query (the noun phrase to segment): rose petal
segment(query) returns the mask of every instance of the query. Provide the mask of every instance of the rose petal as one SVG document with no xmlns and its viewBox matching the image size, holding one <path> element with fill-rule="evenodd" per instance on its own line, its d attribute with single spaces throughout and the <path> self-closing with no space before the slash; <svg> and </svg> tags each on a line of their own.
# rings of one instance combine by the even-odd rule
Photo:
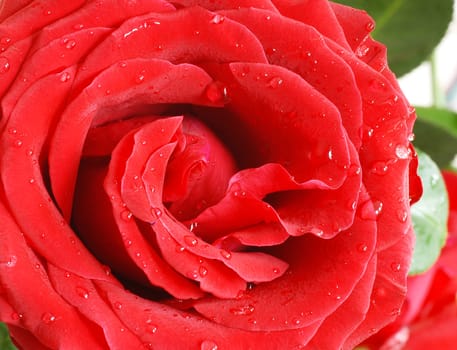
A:
<svg viewBox="0 0 457 350">
<path fill-rule="evenodd" d="M 137 129 L 143 125 L 160 118 L 160 116 L 145 116 L 143 117 L 135 117 L 121 120 L 95 127 L 89 129 L 84 145 L 83 153 L 83 157 L 100 157 L 109 156 L 122 138 L 125 135 L 134 129 Z"/>
<path fill-rule="evenodd" d="M 321 33 L 343 47 L 348 48 L 349 46 L 344 35 L 344 33 L 339 23 L 331 6 L 331 2 L 324 0 L 320 0 L 296 1 L 292 2 L 285 0 L 274 0 L 273 3 L 279 10 L 283 16 L 301 21 L 314 27 Z"/>
<path fill-rule="evenodd" d="M 189 64 L 173 65 L 168 62 L 159 60 L 133 59 L 133 60 L 114 65 L 102 72 L 81 94 L 68 104 L 60 119 L 51 143 L 49 162 L 51 183 L 55 197 L 65 217 L 69 217 L 79 159 L 82 151 L 84 140 L 91 124 L 99 125 L 117 119 L 134 106 L 138 109 L 142 106 L 157 103 L 204 103 L 202 97 L 205 87 L 213 80 L 202 70 Z M 65 161 L 66 167 L 59 166 Z M 117 113 L 113 114 L 114 105 Z M 120 75 L 124 79 L 117 79 Z"/>
<path fill-rule="evenodd" d="M 409 189 L 404 180 L 409 178 L 409 165 L 411 158 L 409 147 L 410 142 L 408 138 L 412 131 L 410 127 L 408 106 L 386 79 L 380 74 L 366 65 L 360 64 L 353 54 L 336 47 L 333 43 L 328 42 L 329 46 L 340 53 L 342 58 L 350 65 L 354 72 L 362 97 L 364 116 L 364 125 L 363 146 L 360 151 L 360 159 L 362 167 L 363 181 L 366 187 L 370 189 L 370 196 L 379 208 L 378 222 L 379 236 L 378 249 L 382 250 L 400 240 L 409 229 L 410 224 L 409 209 Z M 387 195 L 385 189 L 387 185 L 391 189 Z M 396 218 L 395 222 L 392 218 Z"/>
<path fill-rule="evenodd" d="M 64 38 L 58 38 L 35 52 L 25 61 L 20 70 L 15 74 L 16 78 L 14 83 L 9 89 L 2 101 L 2 105 L 3 115 L 8 117 L 17 101 L 26 90 L 35 82 L 40 78 L 56 71 L 62 70 L 75 64 L 92 49 L 99 39 L 106 35 L 110 31 L 106 28 L 92 28 L 82 30 L 74 33 Z M 75 46 L 66 46 L 70 44 L 75 42 Z M 51 57 L 55 58 L 52 60 L 48 59 Z"/>
<path fill-rule="evenodd" d="M 1 52 L 0 61 L 0 68 L 2 79 L 0 79 L 0 98 L 4 95 L 8 88 L 15 78 L 18 71 L 22 62 L 25 58 L 32 43 L 31 38 L 27 38 L 13 44 L 4 51 L 0 51 Z M 1 125 L 2 127 L 7 119 L 2 117 L 7 115 L 2 112 Z"/>
<path fill-rule="evenodd" d="M 254 7 L 254 8 L 265 9 L 272 11 L 277 12 L 276 8 L 270 0 L 227 0 L 189 0 L 178 0 L 173 2 L 179 4 L 184 7 L 200 6 L 209 10 L 214 11 L 219 10 L 234 9 Z"/>
<path fill-rule="evenodd" d="M 29 4 L 29 3 L 34 0 L 5 0 L 1 2 L 0 13 L 0 22 L 2 21 L 13 14 Z"/>
<path fill-rule="evenodd" d="M 370 17 L 366 11 L 358 9 L 338 3 L 330 2 L 330 6 L 334 12 L 336 17 L 344 32 L 347 42 L 354 52 L 359 46 L 375 28 L 375 21 Z"/>
<path fill-rule="evenodd" d="M 0 22 L 0 37 L 6 37 L 11 39 L 11 44 L 16 42 L 29 36 L 46 25 L 74 11 L 83 5 L 84 1 L 82 0 L 78 0 L 63 3 L 57 0 L 38 0 L 22 8 L 4 20 Z"/>
<path fill-rule="evenodd" d="M 211 321 L 191 313 L 181 311 L 165 305 L 141 298 L 111 285 L 97 282 L 98 286 L 104 291 L 118 317 L 131 329 L 135 329 L 144 342 L 152 347 L 167 347 L 179 349 L 190 348 L 212 348 L 216 346 L 222 348 L 273 348 L 284 349 L 302 346 L 314 333 L 318 327 L 318 323 L 311 325 L 307 328 L 280 332 L 271 332 L 265 333 L 248 331 L 235 328 L 222 327 Z M 191 331 L 192 337 L 176 336 L 176 334 L 187 334 Z"/>
<path fill-rule="evenodd" d="M 34 330 L 33 334 L 42 343 L 52 348 L 81 348 L 85 346 L 96 348 L 104 347 L 104 343 L 91 328 L 91 324 L 72 307 L 67 304 L 54 290 L 39 259 L 29 247 L 18 227 L 11 219 L 11 215 L 0 202 L 0 219 L 2 223 L 2 230 L 0 234 L 0 242 L 2 254 L 0 265 L 0 282 L 2 287 L 6 292 L 7 298 L 17 313 L 23 315 L 22 322 L 25 328 Z M 77 334 L 73 331 L 75 326 L 78 330 Z"/>
<path fill-rule="evenodd" d="M 77 10 L 70 13 L 59 20 L 43 28 L 34 44 L 34 50 L 42 47 L 53 40 L 70 35 L 76 30 L 79 30 L 84 28 L 107 27 L 115 28 L 127 19 L 151 12 L 166 12 L 175 10 L 173 5 L 165 0 L 137 0 L 133 3 L 128 0 L 103 0 L 103 11 L 99 10 L 101 4 L 96 1 L 86 1 L 84 5 Z"/>
<path fill-rule="evenodd" d="M 31 348 L 38 350 L 52 350 L 52 349 L 42 344 L 32 333 L 21 327 L 9 326 L 8 330 L 11 336 L 14 340 L 14 344 L 20 348 L 26 349 Z"/>
<path fill-rule="evenodd" d="M 142 344 L 137 335 L 126 327 L 119 319 L 112 309 L 110 304 L 109 306 L 98 291 L 95 285 L 91 281 L 66 272 L 57 267 L 50 265 L 48 267 L 50 279 L 55 289 L 69 304 L 73 306 L 83 315 L 89 320 L 100 327 L 103 331 L 106 341 L 110 349 L 116 349 L 141 348 Z"/>
<path fill-rule="evenodd" d="M 342 349 L 346 338 L 363 322 L 370 305 L 370 297 L 376 273 L 376 255 L 373 255 L 372 259 L 368 262 L 366 271 L 363 276 L 355 287 L 351 294 L 340 307 L 326 318 L 319 328 L 316 334 L 308 345 L 309 347 L 332 349 Z"/>
<path fill-rule="evenodd" d="M 242 167 L 253 167 L 270 162 L 281 163 L 300 183 L 311 179 L 319 180 L 333 188 L 339 187 L 346 176 L 345 165 L 349 166 L 349 154 L 346 134 L 342 126 L 339 112 L 327 99 L 308 84 L 298 75 L 278 66 L 251 63 L 231 63 L 227 70 L 221 66 L 206 67 L 210 72 L 229 87 L 230 104 L 225 108 L 235 117 L 207 121 L 211 124 L 224 122 L 224 131 L 219 131 L 220 124 L 214 126 L 223 139 L 227 133 L 237 136 L 235 143 L 233 137 L 226 140 Z M 323 117 L 326 121 L 326 128 L 320 128 Z M 297 142 L 303 146 L 299 150 L 296 146 Z M 304 101 L 303 96 L 308 96 Z"/>
<path fill-rule="evenodd" d="M 228 19 L 219 25 L 211 22 L 215 14 L 198 7 L 193 7 L 174 12 L 163 14 L 158 13 L 133 18 L 125 22 L 116 30 L 89 55 L 83 64 L 85 70 L 80 71 L 76 85 L 83 86 L 96 74 L 110 65 L 118 61 L 137 57 L 154 58 L 167 60 L 173 63 L 210 61 L 223 62 L 243 61 L 252 62 L 266 62 L 264 52 L 256 37 L 242 25 Z"/>
<path fill-rule="evenodd" d="M 346 341 L 344 347 L 346 349 L 351 349 L 365 339 L 367 334 L 374 333 L 384 326 L 391 322 L 399 315 L 401 306 L 404 300 L 406 293 L 406 278 L 410 263 L 410 256 L 407 252 L 411 252 L 414 241 L 414 235 L 411 227 L 407 234 L 403 234 L 401 239 L 397 241 L 394 245 L 384 249 L 379 248 L 379 243 L 377 244 L 378 256 L 378 260 L 377 273 L 371 298 L 371 304 L 365 319 L 363 323 L 356 329 Z M 379 229 L 378 234 L 382 233 Z"/>
<path fill-rule="evenodd" d="M 225 15 L 247 26 L 260 40 L 266 52 L 270 63 L 282 66 L 300 75 L 309 83 L 332 102 L 333 102 L 340 112 L 344 127 L 357 150 L 361 147 L 361 140 L 360 129 L 362 125 L 362 110 L 360 94 L 351 69 L 341 58 L 328 48 L 319 32 L 312 26 L 280 16 L 270 12 L 256 9 L 225 11 Z M 339 74 L 333 74 L 337 70 Z"/>
<path fill-rule="evenodd" d="M 351 229 L 346 232 L 340 234 L 331 240 L 323 240 L 311 235 L 290 239 L 282 245 L 271 250 L 290 264 L 289 269 L 281 278 L 267 284 L 261 284 L 245 292 L 240 298 L 229 300 L 221 300 L 210 298 L 199 300 L 194 304 L 197 311 L 218 323 L 231 327 L 235 327 L 252 330 L 261 330 L 266 331 L 301 328 L 322 320 L 330 314 L 347 299 L 354 287 L 363 275 L 367 264 L 373 254 L 376 240 L 375 222 L 371 219 L 357 219 Z M 340 266 L 345 266 L 345 274 L 340 273 Z M 374 232 L 368 236 L 365 232 Z M 316 268 L 310 269 L 310 263 Z M 366 195 L 361 198 L 366 199 Z"/>
<path fill-rule="evenodd" d="M 48 261 L 83 276 L 101 279 L 107 279 L 98 262 L 89 253 L 75 235 L 51 200 L 44 181 L 39 161 L 43 146 L 56 113 L 60 110 L 61 104 L 69 90 L 75 68 L 71 67 L 63 72 L 46 76 L 34 84 L 22 97 L 13 111 L 2 136 L 1 175 L 7 202 L 12 212 L 13 217 L 22 218 L 26 216 L 28 220 L 19 220 L 20 226 L 33 248 Z M 32 114 L 36 118 L 29 118 Z"/>
</svg>

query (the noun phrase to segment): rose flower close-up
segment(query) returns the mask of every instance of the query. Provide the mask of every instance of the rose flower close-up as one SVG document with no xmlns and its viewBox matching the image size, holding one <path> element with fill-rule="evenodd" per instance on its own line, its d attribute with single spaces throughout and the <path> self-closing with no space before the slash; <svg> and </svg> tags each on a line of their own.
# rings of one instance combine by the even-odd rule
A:
<svg viewBox="0 0 457 350">
<path fill-rule="evenodd" d="M 352 349 L 397 318 L 406 296 L 406 284 L 414 243 L 410 206 L 422 195 L 411 131 L 416 117 L 387 64 L 385 46 L 370 38 L 376 23 L 364 11 L 323 0 L 294 1 L 276 0 L 86 0 L 5 0 L 0 2 L 0 185 L 0 320 L 6 324 L 12 340 L 19 349 L 190 349 L 213 350 L 236 349 Z"/>
</svg>

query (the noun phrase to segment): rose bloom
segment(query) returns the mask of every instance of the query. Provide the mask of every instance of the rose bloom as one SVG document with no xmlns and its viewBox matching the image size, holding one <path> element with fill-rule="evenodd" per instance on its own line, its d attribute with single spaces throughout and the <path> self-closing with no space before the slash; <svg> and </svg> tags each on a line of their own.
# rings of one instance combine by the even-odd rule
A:
<svg viewBox="0 0 457 350">
<path fill-rule="evenodd" d="M 454 350 L 457 343 L 457 217 L 457 174 L 446 171 L 443 174 L 449 195 L 450 205 L 450 213 L 448 223 L 449 234 L 445 245 L 437 262 L 426 273 L 408 278 L 408 288 L 407 297 L 399 317 L 395 322 L 384 329 L 378 334 L 367 341 L 367 346 L 372 349 L 391 350 L 417 350 L 435 348 L 442 350 Z"/>
<path fill-rule="evenodd" d="M 91 1 L 3 0 L 0 15 L 1 176 L 0 203 L 0 319 L 7 324 L 15 344 L 24 349 L 350 349 L 396 318 L 406 295 L 406 280 L 413 244 L 410 205 L 421 191 L 411 142 L 415 113 L 406 101 L 386 63 L 385 47 L 370 38 L 374 23 L 367 13 L 323 0 L 302 1 L 225 0 L 97 0 Z"/>
</svg>

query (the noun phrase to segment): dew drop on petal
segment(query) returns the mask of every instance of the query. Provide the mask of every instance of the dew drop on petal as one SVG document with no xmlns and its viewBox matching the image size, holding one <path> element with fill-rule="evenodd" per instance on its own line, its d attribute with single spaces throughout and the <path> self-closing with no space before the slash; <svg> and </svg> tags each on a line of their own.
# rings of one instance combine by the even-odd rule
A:
<svg viewBox="0 0 457 350">
<path fill-rule="evenodd" d="M 68 72 L 63 72 L 60 76 L 60 80 L 63 84 L 64 83 L 70 80 L 71 78 L 71 74 Z"/>
<path fill-rule="evenodd" d="M 397 272 L 399 272 L 401 269 L 401 264 L 397 262 L 393 262 L 393 264 L 392 262 L 390 266 L 392 270 L 392 271 Z"/>
<path fill-rule="evenodd" d="M 1 261 L 0 259 L 0 265 L 3 265 L 9 268 L 16 266 L 17 262 L 17 256 L 15 255 L 10 255 L 10 256 L 5 259 L 4 261 L 3 257 Z"/>
<path fill-rule="evenodd" d="M 206 277 L 208 273 L 208 269 L 204 266 L 200 266 L 199 269 L 199 275 L 202 277 Z"/>
<path fill-rule="evenodd" d="M 228 102 L 228 94 L 227 87 L 224 86 L 219 82 L 216 82 L 216 81 L 209 84 L 208 85 L 205 89 L 205 94 L 208 100 L 213 103 L 224 103 Z"/>
<path fill-rule="evenodd" d="M 281 86 L 283 83 L 284 82 L 282 78 L 278 77 L 273 77 L 268 81 L 267 86 L 270 88 L 275 89 Z"/>
<path fill-rule="evenodd" d="M 78 286 L 77 288 L 76 286 L 76 291 L 77 295 L 85 299 L 88 299 L 89 297 L 89 291 L 83 287 Z"/>
<path fill-rule="evenodd" d="M 232 254 L 228 251 L 224 249 L 221 249 L 220 252 L 221 256 L 226 259 L 231 259 Z"/>
<path fill-rule="evenodd" d="M 408 159 L 409 155 L 409 151 L 407 147 L 404 145 L 397 145 L 395 149 L 395 153 L 398 158 L 401 159 Z"/>
<path fill-rule="evenodd" d="M 22 147 L 23 143 L 23 141 L 21 140 L 15 140 L 14 143 L 13 143 L 16 148 L 18 148 Z"/>
<path fill-rule="evenodd" d="M 378 200 L 374 200 L 373 203 L 373 208 L 376 216 L 379 216 L 381 214 L 383 207 L 383 202 Z"/>
<path fill-rule="evenodd" d="M 217 15 L 214 15 L 210 21 L 210 23 L 215 24 L 220 24 L 224 22 L 225 18 L 225 17 L 219 14 L 215 14 Z"/>
<path fill-rule="evenodd" d="M 233 315 L 241 316 L 250 315 L 255 311 L 255 307 L 253 305 L 249 304 L 244 306 L 233 308 L 231 308 L 230 311 Z"/>
<path fill-rule="evenodd" d="M 5 57 L 0 57 L 0 74 L 3 74 L 9 71 L 10 67 L 10 63 L 8 59 Z"/>
<path fill-rule="evenodd" d="M 42 315 L 41 320 L 46 324 L 50 324 L 56 320 L 56 318 L 52 313 L 48 312 L 47 312 Z"/>
<path fill-rule="evenodd" d="M 357 250 L 362 253 L 364 253 L 368 251 L 368 246 L 364 243 L 359 243 L 357 246 Z"/>
<path fill-rule="evenodd" d="M 213 341 L 209 340 L 205 340 L 201 343 L 200 350 L 218 350 L 218 345 Z"/>
<path fill-rule="evenodd" d="M 189 246 L 196 246 L 198 243 L 198 241 L 196 237 L 191 235 L 187 235 L 185 236 L 184 237 L 184 242 Z"/>
<path fill-rule="evenodd" d="M 151 208 L 151 213 L 155 219 L 159 219 L 162 215 L 162 210 L 159 208 Z"/>
<path fill-rule="evenodd" d="M 370 21 L 371 22 L 367 22 L 367 25 L 366 23 L 365 27 L 368 32 L 372 32 L 370 31 L 374 30 L 375 26 L 374 23 Z"/>
<path fill-rule="evenodd" d="M 114 302 L 113 304 L 114 308 L 119 309 L 117 310 L 121 310 L 123 305 L 121 304 L 123 303 L 118 302 Z"/>
<path fill-rule="evenodd" d="M 132 212 L 128 211 L 130 210 L 124 209 L 126 210 L 123 210 L 120 214 L 121 219 L 125 221 L 129 221 L 131 220 L 133 216 Z"/>
<path fill-rule="evenodd" d="M 371 172 L 377 175 L 384 175 L 388 173 L 389 167 L 387 163 L 382 161 L 378 161 L 373 164 L 371 168 Z"/>
<path fill-rule="evenodd" d="M 399 221 L 403 223 L 406 222 L 406 221 L 408 217 L 408 213 L 407 211 L 403 209 L 399 209 L 397 212 L 397 217 Z"/>
</svg>

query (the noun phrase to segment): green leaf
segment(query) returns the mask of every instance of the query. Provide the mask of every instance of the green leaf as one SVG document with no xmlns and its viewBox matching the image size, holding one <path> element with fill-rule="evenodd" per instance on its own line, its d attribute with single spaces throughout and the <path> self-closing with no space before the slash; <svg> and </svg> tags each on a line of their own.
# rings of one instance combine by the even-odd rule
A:
<svg viewBox="0 0 457 350">
<path fill-rule="evenodd" d="M 416 110 L 418 117 L 414 127 L 415 138 L 414 145 L 425 152 L 437 163 L 440 168 L 444 168 L 448 167 L 456 155 L 457 151 L 457 114 L 450 111 L 431 107 L 429 108 L 417 107 Z"/>
<path fill-rule="evenodd" d="M 12 343 L 8 333 L 8 330 L 5 324 L 1 323 L 0 324 L 0 349 L 3 350 L 16 350 L 16 348 Z"/>
<path fill-rule="evenodd" d="M 415 203 L 412 207 L 412 215 L 413 225 L 416 236 L 416 240 L 412 263 L 409 274 L 412 275 L 419 274 L 426 271 L 438 258 L 447 236 L 447 223 L 449 206 L 447 194 L 444 182 L 439 169 L 429 156 L 422 152 L 418 151 L 418 156 L 419 164 L 418 173 L 422 180 L 423 190 L 423 195 L 419 202 Z"/>
<path fill-rule="evenodd" d="M 403 75 L 411 70 L 428 58 L 445 33 L 452 16 L 453 0 L 441 0 L 435 1 L 427 0 L 335 0 L 340 3 L 366 10 L 376 22 L 376 28 L 372 37 L 388 46 L 388 59 L 390 68 L 399 76 Z"/>
</svg>

